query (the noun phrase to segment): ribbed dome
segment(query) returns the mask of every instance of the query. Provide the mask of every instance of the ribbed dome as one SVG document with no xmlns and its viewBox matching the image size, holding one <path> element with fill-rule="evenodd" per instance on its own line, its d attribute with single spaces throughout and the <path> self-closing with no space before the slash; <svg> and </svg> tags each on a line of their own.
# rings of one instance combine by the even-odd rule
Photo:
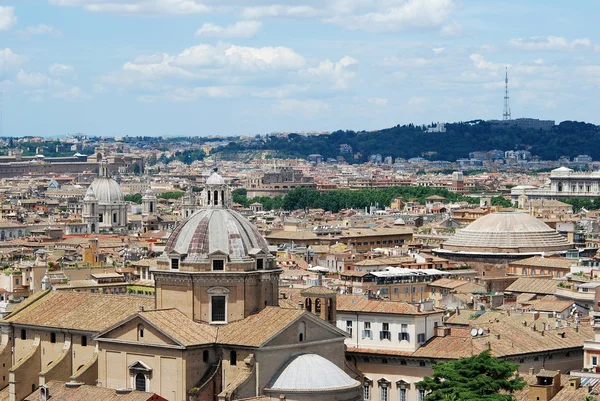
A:
<svg viewBox="0 0 600 401">
<path fill-rule="evenodd" d="M 121 189 L 119 184 L 113 179 L 108 177 L 97 177 L 90 186 L 95 196 L 99 202 L 120 202 L 124 201 L 124 196 Z"/>
<path fill-rule="evenodd" d="M 273 390 L 286 390 L 290 391 L 299 390 L 333 390 L 353 387 L 358 385 L 359 383 L 330 361 L 316 354 L 301 354 L 293 357 L 285 366 L 281 372 L 277 374 L 269 387 Z"/>
<path fill-rule="evenodd" d="M 251 249 L 260 249 L 268 254 L 268 247 L 266 242 L 255 227 L 245 218 L 241 214 L 229 209 L 203 209 L 194 214 L 179 225 L 169 238 L 165 248 L 165 254 L 176 253 L 188 255 L 188 259 L 192 255 L 200 255 L 204 258 L 215 251 L 221 251 L 229 255 L 230 259 L 240 259 L 246 257 Z"/>
<path fill-rule="evenodd" d="M 498 212 L 486 215 L 478 219 L 457 233 L 445 242 L 439 251 L 448 251 L 478 253 L 537 253 L 553 251 L 564 251 L 571 247 L 567 239 L 540 220 L 528 214 L 519 212 Z"/>
<path fill-rule="evenodd" d="M 215 170 L 208 178 L 206 181 L 206 184 L 209 185 L 225 185 L 225 182 L 221 175 L 219 175 Z"/>
</svg>

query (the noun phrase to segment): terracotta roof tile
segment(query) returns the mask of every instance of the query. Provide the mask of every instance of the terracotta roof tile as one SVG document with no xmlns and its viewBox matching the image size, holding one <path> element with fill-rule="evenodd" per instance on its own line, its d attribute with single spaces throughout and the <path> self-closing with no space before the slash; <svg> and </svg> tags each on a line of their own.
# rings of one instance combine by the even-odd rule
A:
<svg viewBox="0 0 600 401">
<path fill-rule="evenodd" d="M 164 333 L 185 346 L 197 345 L 215 343 L 217 335 L 217 328 L 208 324 L 199 323 L 192 320 L 176 309 L 162 309 L 160 310 L 154 310 L 139 312 L 139 315 L 145 319 Z"/>
<path fill-rule="evenodd" d="M 64 382 L 52 381 L 45 384 L 48 386 L 52 400 L 69 401 L 87 401 L 92 400 L 115 401 L 157 401 L 165 399 L 153 393 L 137 391 L 132 391 L 127 394 L 117 394 L 115 390 L 106 388 L 88 385 L 82 385 L 76 388 L 67 388 Z M 39 389 L 26 397 L 24 401 L 38 401 L 40 398 Z"/>
<path fill-rule="evenodd" d="M 4 321 L 25 325 L 51 327 L 86 331 L 99 332 L 115 324 L 136 312 L 140 305 L 148 309 L 154 307 L 154 299 L 114 295 L 67 292 L 49 292 L 18 311 L 11 313 Z"/>
</svg>

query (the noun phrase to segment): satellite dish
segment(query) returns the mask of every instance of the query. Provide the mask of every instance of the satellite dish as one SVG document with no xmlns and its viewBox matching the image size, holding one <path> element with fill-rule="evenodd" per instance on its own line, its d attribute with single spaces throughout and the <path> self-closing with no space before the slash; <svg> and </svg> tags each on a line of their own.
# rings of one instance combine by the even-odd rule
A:
<svg viewBox="0 0 600 401">
<path fill-rule="evenodd" d="M 483 335 L 483 331 L 484 332 L 482 328 L 479 328 L 478 331 L 478 335 L 481 335 L 479 336 Z"/>
<path fill-rule="evenodd" d="M 471 331 L 471 336 L 473 337 L 477 336 L 478 330 L 475 328 L 474 327 Z"/>
</svg>

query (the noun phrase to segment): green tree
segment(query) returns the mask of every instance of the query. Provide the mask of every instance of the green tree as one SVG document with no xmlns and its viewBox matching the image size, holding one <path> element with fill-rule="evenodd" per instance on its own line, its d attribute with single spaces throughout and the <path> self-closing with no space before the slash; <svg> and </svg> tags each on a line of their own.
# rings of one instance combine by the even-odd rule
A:
<svg viewBox="0 0 600 401">
<path fill-rule="evenodd" d="M 490 351 L 485 351 L 478 355 L 442 363 L 438 363 L 433 366 L 433 377 L 425 377 L 417 386 L 429 392 L 424 401 L 442 401 L 455 398 L 464 401 L 512 401 L 516 399 L 511 395 L 514 391 L 522 389 L 525 385 L 525 381 L 520 377 L 514 377 L 519 365 L 497 359 L 490 355 Z"/>
<path fill-rule="evenodd" d="M 124 200 L 127 202 L 132 202 L 137 204 L 141 204 L 142 202 L 142 196 L 140 193 L 136 193 L 134 194 L 129 194 L 124 196 Z"/>
<path fill-rule="evenodd" d="M 158 195 L 157 198 L 166 199 L 179 199 L 185 195 L 185 192 L 181 191 L 172 191 L 170 192 L 165 192 Z"/>
</svg>

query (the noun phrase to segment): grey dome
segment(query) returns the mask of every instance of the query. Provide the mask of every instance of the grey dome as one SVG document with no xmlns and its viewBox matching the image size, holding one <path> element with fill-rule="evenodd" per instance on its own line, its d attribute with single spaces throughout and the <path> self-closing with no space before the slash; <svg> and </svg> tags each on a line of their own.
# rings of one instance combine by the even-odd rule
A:
<svg viewBox="0 0 600 401">
<path fill-rule="evenodd" d="M 316 354 L 301 354 L 292 357 L 284 367 L 275 377 L 271 382 L 270 389 L 279 391 L 316 390 L 332 390 L 355 387 L 359 384 L 335 364 L 328 360 Z"/>
<path fill-rule="evenodd" d="M 124 196 L 120 186 L 114 179 L 107 177 L 97 177 L 90 186 L 95 196 L 99 202 L 106 202 L 110 203 L 115 202 L 124 202 Z"/>
<path fill-rule="evenodd" d="M 225 180 L 221 177 L 223 176 L 219 175 L 215 170 L 208 178 L 206 181 L 206 184 L 209 185 L 225 185 Z"/>
<path fill-rule="evenodd" d="M 165 249 L 165 254 L 177 253 L 187 255 L 199 255 L 204 258 L 213 252 L 220 251 L 228 254 L 231 259 L 241 259 L 247 256 L 252 249 L 260 249 L 268 254 L 268 245 L 255 226 L 240 214 L 232 210 L 215 208 L 211 209 L 204 209 L 194 214 L 178 226 L 168 239 Z"/>
<path fill-rule="evenodd" d="M 447 251 L 477 253 L 539 253 L 553 251 L 564 251 L 571 247 L 567 239 L 540 220 L 528 214 L 520 212 L 496 212 L 481 217 L 448 239 L 438 251 Z"/>
</svg>

